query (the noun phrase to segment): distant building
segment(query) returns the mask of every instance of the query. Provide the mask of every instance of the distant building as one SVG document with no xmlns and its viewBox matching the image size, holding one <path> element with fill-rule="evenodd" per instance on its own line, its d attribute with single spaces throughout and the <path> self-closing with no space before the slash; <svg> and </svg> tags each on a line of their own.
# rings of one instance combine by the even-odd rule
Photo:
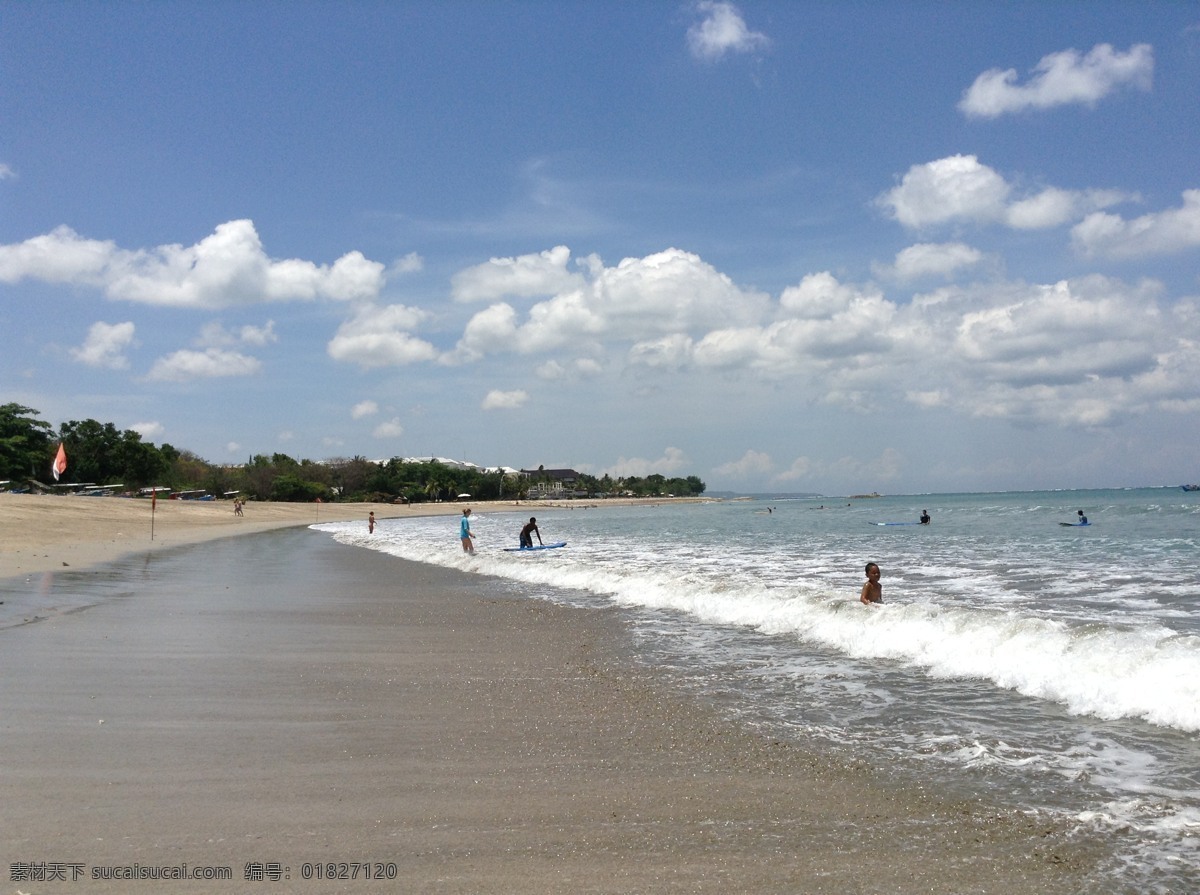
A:
<svg viewBox="0 0 1200 895">
<path fill-rule="evenodd" d="M 581 474 L 572 469 L 541 469 L 534 470 L 521 469 L 519 474 L 530 481 L 526 492 L 529 499 L 565 499 L 587 495 L 576 489 Z"/>
</svg>

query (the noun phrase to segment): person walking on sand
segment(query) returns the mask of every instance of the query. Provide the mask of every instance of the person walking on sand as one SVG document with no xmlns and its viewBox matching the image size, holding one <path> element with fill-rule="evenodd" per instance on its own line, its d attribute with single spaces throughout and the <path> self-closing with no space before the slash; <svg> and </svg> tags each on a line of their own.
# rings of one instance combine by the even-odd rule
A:
<svg viewBox="0 0 1200 895">
<path fill-rule="evenodd" d="M 376 522 L 374 513 L 373 511 L 369 513 L 368 522 L 368 526 L 369 534 L 373 534 Z"/>
<path fill-rule="evenodd" d="M 460 522 L 460 537 L 463 551 L 467 553 L 475 553 L 473 543 L 474 535 L 470 529 L 470 518 L 471 510 L 468 508 L 464 508 Z"/>
<path fill-rule="evenodd" d="M 866 605 L 883 603 L 882 594 L 882 587 L 880 583 L 881 572 L 879 566 L 873 562 L 868 562 L 865 567 L 867 579 L 863 586 L 859 600 Z"/>
<path fill-rule="evenodd" d="M 535 517 L 530 517 L 529 522 L 522 527 L 519 537 L 519 544 L 521 548 L 533 548 L 532 534 L 536 534 L 538 538 L 538 543 L 544 546 L 539 530 L 537 526 Z"/>
</svg>

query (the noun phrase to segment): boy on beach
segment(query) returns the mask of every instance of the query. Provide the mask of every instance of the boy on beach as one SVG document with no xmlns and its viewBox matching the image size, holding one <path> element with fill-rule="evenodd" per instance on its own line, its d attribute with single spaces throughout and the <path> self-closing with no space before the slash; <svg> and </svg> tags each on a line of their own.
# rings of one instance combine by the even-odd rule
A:
<svg viewBox="0 0 1200 895">
<path fill-rule="evenodd" d="M 868 580 L 864 583 L 860 597 L 861 602 L 868 605 L 873 603 L 882 604 L 882 587 L 880 583 L 881 572 L 879 566 L 873 562 L 868 562 L 865 567 L 865 572 Z"/>
<path fill-rule="evenodd" d="M 474 536 L 470 529 L 470 518 L 471 510 L 468 508 L 463 508 L 460 524 L 460 537 L 463 551 L 469 553 L 474 553 L 473 541 Z"/>
<path fill-rule="evenodd" d="M 369 535 L 373 533 L 375 527 L 376 521 L 374 512 L 373 511 L 369 513 L 368 523 Z"/>
</svg>

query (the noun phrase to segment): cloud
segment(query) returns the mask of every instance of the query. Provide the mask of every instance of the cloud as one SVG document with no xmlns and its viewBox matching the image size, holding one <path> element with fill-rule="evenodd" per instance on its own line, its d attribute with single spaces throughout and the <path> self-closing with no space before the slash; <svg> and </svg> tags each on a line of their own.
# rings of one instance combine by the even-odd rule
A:
<svg viewBox="0 0 1200 895">
<path fill-rule="evenodd" d="M 0 246 L 0 282 L 13 283 L 26 278 L 55 283 L 66 283 L 102 289 L 110 299 L 171 307 L 213 309 L 266 302 L 318 300 L 351 301 L 374 299 L 384 285 L 384 266 L 352 250 L 329 266 L 298 259 L 272 260 L 266 255 L 252 221 L 240 219 L 219 225 L 213 233 L 193 246 L 165 245 L 147 250 L 122 250 L 110 241 L 87 240 L 65 225 L 21 243 Z"/>
<path fill-rule="evenodd" d="M 947 243 L 921 243 L 910 246 L 897 253 L 892 267 L 880 268 L 880 272 L 903 282 L 932 276 L 949 278 L 960 270 L 978 265 L 984 257 L 982 252 L 961 242 Z"/>
<path fill-rule="evenodd" d="M 600 471 L 597 475 L 601 477 L 608 475 L 614 478 L 643 477 L 654 474 L 669 475 L 688 468 L 692 462 L 681 449 L 667 446 L 662 457 L 656 460 L 622 457 L 611 466 Z"/>
<path fill-rule="evenodd" d="M 992 69 L 981 74 L 965 92 L 958 108 L 969 117 L 994 118 L 1004 114 L 1031 109 L 1043 109 L 1070 104 L 1094 105 L 1122 85 L 1130 85 L 1144 91 L 1151 89 L 1154 64 L 1153 51 L 1149 44 L 1136 44 L 1126 53 L 1121 53 L 1108 44 L 1098 44 L 1085 57 L 1073 49 L 1050 54 L 1042 58 L 1033 71 L 1033 75 L 1025 85 L 1017 84 L 1018 75 L 1015 69 Z"/>
<path fill-rule="evenodd" d="M 251 375 L 258 372 L 262 366 L 259 360 L 236 352 L 218 348 L 209 348 L 202 351 L 185 349 L 156 360 L 147 376 L 151 381 L 185 381 L 193 379 L 234 377 Z"/>
<path fill-rule="evenodd" d="M 491 390 L 487 394 L 481 404 L 481 408 L 485 410 L 507 410 L 520 408 L 528 402 L 529 398 L 528 393 L 522 390 L 503 391 L 499 390 Z"/>
<path fill-rule="evenodd" d="M 687 43 L 693 57 L 708 62 L 718 61 L 728 53 L 750 53 L 770 46 L 770 40 L 766 35 L 749 30 L 738 7 L 729 2 L 715 2 L 711 0 L 703 0 L 695 4 L 695 10 L 704 17 L 688 28 Z"/>
<path fill-rule="evenodd" d="M 1062 225 L 1097 210 L 1128 201 L 1137 201 L 1138 195 L 1114 190 L 1097 190 L 1070 191 L 1057 188 L 1047 188 L 1034 195 L 1010 204 L 1004 213 L 1004 222 L 1013 229 L 1029 230 L 1044 229 Z"/>
<path fill-rule="evenodd" d="M 564 363 L 557 360 L 550 360 L 536 367 L 535 373 L 539 378 L 550 381 L 587 379 L 602 375 L 604 367 L 594 358 L 583 357 Z"/>
<path fill-rule="evenodd" d="M 666 370 L 678 370 L 689 364 L 693 357 L 694 341 L 686 335 L 677 333 L 657 339 L 635 343 L 629 350 L 628 358 L 631 365 Z"/>
<path fill-rule="evenodd" d="M 0 163 L 0 180 L 13 179 L 16 177 L 15 171 L 7 164 Z"/>
<path fill-rule="evenodd" d="M 236 331 L 229 331 L 217 320 L 204 326 L 196 343 L 202 347 L 228 347 L 242 345 L 262 347 L 277 341 L 277 337 L 274 331 L 274 321 L 269 321 L 262 327 L 244 325 Z"/>
<path fill-rule="evenodd" d="M 1098 212 L 1090 215 L 1072 229 L 1072 241 L 1076 250 L 1085 256 L 1101 256 L 1116 259 L 1139 258 L 1180 252 L 1200 247 L 1200 188 L 1182 192 L 1183 201 L 1179 208 L 1145 215 L 1128 221 L 1114 214 Z"/>
<path fill-rule="evenodd" d="M 500 302 L 476 314 L 468 323 L 453 355 L 460 361 L 474 361 L 491 354 L 516 352 L 522 354 L 554 351 L 566 348 L 595 351 L 602 341 L 647 340 L 652 337 L 762 320 L 770 303 L 765 294 L 738 289 L 731 280 L 693 254 L 673 248 L 641 258 L 626 258 L 614 267 L 606 267 L 594 258 L 581 286 L 532 305 L 525 319 L 508 303 Z"/>
<path fill-rule="evenodd" d="M 1170 411 L 1200 397 L 1200 310 L 1187 300 L 1167 309 L 1160 306 L 1161 285 L 1149 280 L 1131 285 L 1099 275 L 1044 285 L 1002 281 L 945 287 L 898 304 L 873 287 L 842 283 L 827 272 L 809 275 L 782 294 L 775 320 L 758 325 L 710 330 L 694 340 L 665 338 L 636 345 L 629 362 L 670 375 L 695 377 L 705 372 L 783 382 L 798 399 L 864 411 L 905 402 L 921 408 L 939 407 L 972 416 L 1072 426 L 1101 426 L 1154 407 Z"/>
<path fill-rule="evenodd" d="M 360 308 L 350 320 L 343 323 L 327 346 L 328 355 L 336 360 L 356 363 L 365 368 L 408 364 L 434 360 L 438 357 L 438 351 L 433 345 L 412 335 L 410 331 L 419 326 L 428 315 L 422 310 L 401 305 L 378 306 L 370 305 Z"/>
<path fill-rule="evenodd" d="M 740 459 L 717 466 L 713 470 L 714 474 L 725 478 L 738 479 L 756 478 L 770 473 L 775 468 L 769 454 L 748 449 Z"/>
<path fill-rule="evenodd" d="M 380 424 L 373 430 L 373 437 L 384 439 L 397 438 L 403 435 L 404 429 L 398 418 L 394 418 L 386 422 Z"/>
<path fill-rule="evenodd" d="M 358 403 L 352 408 L 351 415 L 353 419 L 359 419 L 377 414 L 379 409 L 377 402 L 370 400 L 365 400 Z"/>
<path fill-rule="evenodd" d="M 1026 197 L 1012 200 L 1013 187 L 995 170 L 983 164 L 973 155 L 955 155 L 911 167 L 897 186 L 876 198 L 876 204 L 902 225 L 911 229 L 960 222 L 1003 224 L 1016 229 L 1042 229 L 1062 225 L 1093 211 L 1136 198 L 1120 191 L 1093 189 L 1078 191 L 1048 188 Z"/>
<path fill-rule="evenodd" d="M 461 271 L 452 277 L 452 296 L 456 301 L 465 302 L 493 301 L 506 296 L 529 297 L 552 295 L 577 288 L 583 284 L 582 276 L 567 270 L 571 252 L 564 245 L 543 252 L 509 258 L 492 258 L 487 262 Z"/>
<path fill-rule="evenodd" d="M 808 457 L 797 457 L 788 468 L 774 477 L 773 481 L 782 483 L 791 482 L 807 478 L 814 472 L 814 464 Z"/>
<path fill-rule="evenodd" d="M 996 171 L 980 163 L 975 155 L 956 155 L 911 167 L 898 186 L 879 197 L 877 202 L 905 227 L 914 228 L 957 220 L 992 221 L 1002 219 L 1011 188 Z"/>
<path fill-rule="evenodd" d="M 416 252 L 411 252 L 403 257 L 394 261 L 388 269 L 388 276 L 399 276 L 410 273 L 418 272 L 424 269 L 424 259 Z"/>
<path fill-rule="evenodd" d="M 141 422 L 132 424 L 129 428 L 133 431 L 136 432 L 144 439 L 149 440 L 161 435 L 165 430 L 162 424 L 157 422 Z"/>
<path fill-rule="evenodd" d="M 70 354 L 76 360 L 89 366 L 112 369 L 128 369 L 129 363 L 124 351 L 134 343 L 135 325 L 131 322 L 112 324 L 97 322 L 90 327 L 84 342 L 80 347 L 71 349 Z"/>
</svg>

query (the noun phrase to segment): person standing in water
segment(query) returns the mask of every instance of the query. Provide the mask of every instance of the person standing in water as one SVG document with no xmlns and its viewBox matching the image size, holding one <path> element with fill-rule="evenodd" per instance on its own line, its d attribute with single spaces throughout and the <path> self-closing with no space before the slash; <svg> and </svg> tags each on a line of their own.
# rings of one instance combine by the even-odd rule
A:
<svg viewBox="0 0 1200 895">
<path fill-rule="evenodd" d="M 880 583 L 881 571 L 878 565 L 873 562 L 868 562 L 865 567 L 867 579 L 863 586 L 859 601 L 866 605 L 883 603 L 882 594 L 882 587 Z"/>
<path fill-rule="evenodd" d="M 927 510 L 923 510 L 921 515 L 919 519 L 920 524 L 930 524 L 931 518 L 928 513 Z"/>
<path fill-rule="evenodd" d="M 540 545 L 543 544 L 535 517 L 530 517 L 529 522 L 521 528 L 519 539 L 519 544 L 521 548 L 533 548 L 532 534 L 536 534 Z"/>
<path fill-rule="evenodd" d="M 1077 511 L 1078 520 L 1078 524 L 1083 525 L 1089 524 L 1086 516 L 1081 509 Z"/>
<path fill-rule="evenodd" d="M 464 508 L 460 522 L 460 537 L 463 551 L 467 553 L 475 553 L 473 543 L 474 535 L 470 529 L 470 518 L 471 510 L 468 508 Z"/>
<path fill-rule="evenodd" d="M 374 513 L 373 511 L 369 513 L 368 522 L 368 526 L 369 534 L 372 534 L 374 530 L 376 522 Z"/>
</svg>

